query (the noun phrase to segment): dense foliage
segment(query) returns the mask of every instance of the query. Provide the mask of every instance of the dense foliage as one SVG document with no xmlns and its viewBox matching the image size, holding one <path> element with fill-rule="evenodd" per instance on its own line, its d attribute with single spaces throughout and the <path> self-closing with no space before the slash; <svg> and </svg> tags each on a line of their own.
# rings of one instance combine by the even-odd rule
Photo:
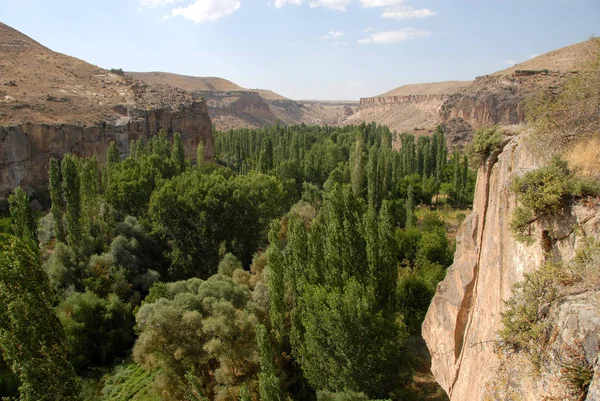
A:
<svg viewBox="0 0 600 401">
<path fill-rule="evenodd" d="M 528 242 L 532 240 L 533 223 L 544 218 L 551 218 L 564 213 L 574 198 L 600 194 L 600 187 L 597 182 L 591 179 L 583 178 L 573 173 L 568 167 L 567 162 L 555 156 L 548 165 L 528 172 L 521 176 L 514 179 L 511 188 L 516 195 L 519 204 L 515 210 L 511 223 L 511 228 L 517 239 Z"/>
<path fill-rule="evenodd" d="M 436 286 L 452 259 L 453 243 L 446 237 L 446 222 L 428 208 L 469 205 L 475 181 L 466 157 L 457 153 L 448 156 L 443 131 L 417 139 L 409 134 L 393 135 L 385 126 L 363 125 L 340 128 L 297 126 L 232 131 L 215 135 L 217 163 L 201 161 L 195 166 L 186 158 L 181 137 L 163 132 L 146 142 L 130 142 L 128 156 L 123 158 L 116 143 L 110 143 L 105 162 L 68 155 L 49 162 L 51 212 L 37 220 L 29 208 L 29 198 L 19 187 L 10 201 L 11 219 L 2 226 L 22 238 L 18 244 L 29 256 L 18 259 L 21 267 L 40 272 L 36 298 L 45 317 L 36 328 L 41 334 L 50 329 L 57 345 L 44 363 L 25 363 L 26 369 L 45 369 L 52 365 L 63 382 L 43 384 L 64 392 L 63 400 L 77 397 L 73 371 L 84 377 L 82 398 L 110 400 L 222 400 L 409 399 L 416 394 L 411 382 L 414 368 L 419 362 L 405 340 L 420 333 L 420 326 Z M 21 355 L 14 353 L 8 336 L 0 348 L 6 364 L 0 364 L 0 395 L 27 397 L 31 381 L 22 369 Z M 24 244 L 37 239 L 40 249 Z M 37 352 L 35 343 L 22 352 Z M 24 300 L 18 308 L 31 308 Z M 203 145 L 196 152 L 204 156 Z"/>
</svg>

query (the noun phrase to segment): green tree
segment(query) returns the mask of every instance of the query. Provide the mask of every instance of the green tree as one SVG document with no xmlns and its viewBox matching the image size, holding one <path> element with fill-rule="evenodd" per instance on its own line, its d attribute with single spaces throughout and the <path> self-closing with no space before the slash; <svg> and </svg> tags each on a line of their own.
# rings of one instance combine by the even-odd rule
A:
<svg viewBox="0 0 600 401">
<path fill-rule="evenodd" d="M 351 182 L 354 195 L 358 197 L 362 196 L 364 185 L 364 156 L 363 145 L 364 147 L 363 138 L 359 135 L 357 135 L 353 152 L 351 156 L 350 163 Z"/>
<path fill-rule="evenodd" d="M 273 361 L 273 356 L 267 331 L 264 325 L 260 324 L 256 326 L 256 333 L 258 345 L 260 352 L 260 363 L 261 371 L 259 375 L 259 391 L 261 401 L 281 401 L 279 380 L 275 374 L 275 367 Z"/>
<path fill-rule="evenodd" d="M 406 219 L 405 228 L 412 228 L 415 222 L 414 209 L 414 199 L 413 186 L 409 184 L 408 188 L 407 197 L 405 201 Z"/>
<path fill-rule="evenodd" d="M 200 165 L 204 163 L 205 159 L 205 147 L 203 142 L 199 142 L 197 148 L 197 152 L 196 159 L 197 165 Z"/>
<path fill-rule="evenodd" d="M 21 238 L 30 240 L 37 243 L 37 230 L 35 216 L 29 206 L 29 196 L 19 187 L 17 187 L 14 194 L 9 196 L 8 200 L 9 204 L 9 209 L 13 223 L 12 228 L 13 234 Z"/>
<path fill-rule="evenodd" d="M 183 141 L 180 133 L 174 133 L 173 144 L 171 157 L 176 168 L 179 173 L 185 171 L 185 151 Z"/>
<path fill-rule="evenodd" d="M 66 204 L 67 238 L 68 244 L 75 249 L 79 249 L 82 239 L 82 210 L 81 203 L 80 180 L 78 168 L 78 162 L 76 157 L 72 155 L 65 155 L 62 164 L 63 186 L 63 191 Z"/>
<path fill-rule="evenodd" d="M 21 400 L 32 401 L 77 400 L 79 391 L 76 377 L 67 359 L 67 352 L 64 331 L 47 297 L 50 290 L 47 277 L 40 267 L 34 243 L 11 236 L 1 236 L 0 241 L 0 346 L 3 351 L 3 357 L 19 378 L 21 385 L 19 389 Z"/>
<path fill-rule="evenodd" d="M 107 164 L 108 166 L 113 165 L 119 162 L 120 160 L 120 154 L 115 141 L 111 141 L 107 150 L 106 158 Z"/>
<path fill-rule="evenodd" d="M 63 219 L 63 204 L 60 173 L 58 161 L 53 156 L 50 160 L 49 169 L 49 189 L 51 201 L 52 202 L 51 209 L 52 216 L 54 220 L 55 234 L 57 241 L 65 243 L 66 241 L 66 234 Z"/>
</svg>

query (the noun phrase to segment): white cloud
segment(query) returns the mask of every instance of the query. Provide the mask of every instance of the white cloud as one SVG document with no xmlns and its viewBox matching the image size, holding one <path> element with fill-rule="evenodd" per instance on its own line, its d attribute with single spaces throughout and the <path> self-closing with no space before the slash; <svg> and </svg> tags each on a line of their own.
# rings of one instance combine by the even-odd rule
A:
<svg viewBox="0 0 600 401">
<path fill-rule="evenodd" d="M 334 42 L 331 43 L 336 46 L 341 46 L 346 45 L 349 43 L 345 42 L 334 41 Z"/>
<path fill-rule="evenodd" d="M 340 11 L 347 11 L 346 8 L 350 3 L 351 5 L 352 0 L 310 0 L 308 4 L 311 8 L 318 7 L 324 7 Z"/>
<path fill-rule="evenodd" d="M 368 33 L 372 31 L 373 29 L 372 27 L 368 27 L 364 29 L 363 30 L 364 33 Z"/>
<path fill-rule="evenodd" d="M 276 8 L 281 8 L 287 4 L 300 5 L 303 3 L 303 0 L 275 0 L 275 4 L 274 2 Z"/>
<path fill-rule="evenodd" d="M 384 7 L 395 6 L 400 4 L 405 1 L 403 0 L 360 0 L 360 3 L 363 8 L 369 8 Z"/>
<path fill-rule="evenodd" d="M 142 6 L 149 7 L 153 7 L 165 5 L 183 1 L 184 0 L 140 0 Z"/>
<path fill-rule="evenodd" d="M 504 63 L 507 65 L 514 65 L 518 63 L 514 60 L 508 60 Z"/>
<path fill-rule="evenodd" d="M 346 7 L 351 4 L 353 0 L 308 0 L 308 4 L 311 8 L 320 7 L 324 7 L 341 11 L 347 11 Z M 275 8 L 281 8 L 287 4 L 300 5 L 304 3 L 304 0 L 275 0 Z"/>
<path fill-rule="evenodd" d="M 370 37 L 360 39 L 356 42 L 363 44 L 369 43 L 388 44 L 397 43 L 419 38 L 428 37 L 431 33 L 427 31 L 418 30 L 414 28 L 405 28 L 398 31 L 389 31 L 374 33 L 369 36 Z"/>
<path fill-rule="evenodd" d="M 534 54 L 532 55 L 531 55 L 530 59 L 531 59 L 535 58 L 539 56 L 539 54 Z"/>
<path fill-rule="evenodd" d="M 426 8 L 417 9 L 411 6 L 406 6 L 402 5 L 400 6 L 394 7 L 386 9 L 382 14 L 382 18 L 387 18 L 399 20 L 407 20 L 411 19 L 424 18 L 432 16 L 436 14 L 436 12 Z"/>
<path fill-rule="evenodd" d="M 324 40 L 336 40 L 342 38 L 345 34 L 344 32 L 336 31 L 329 31 L 328 34 L 325 35 L 320 37 L 319 39 Z"/>
<path fill-rule="evenodd" d="M 185 7 L 180 7 L 176 8 L 171 11 L 171 16 L 179 16 L 197 23 L 212 22 L 226 16 L 230 15 L 240 8 L 241 4 L 238 0 L 197 0 Z M 166 1 L 174 1 L 172 0 L 163 0 Z"/>
</svg>

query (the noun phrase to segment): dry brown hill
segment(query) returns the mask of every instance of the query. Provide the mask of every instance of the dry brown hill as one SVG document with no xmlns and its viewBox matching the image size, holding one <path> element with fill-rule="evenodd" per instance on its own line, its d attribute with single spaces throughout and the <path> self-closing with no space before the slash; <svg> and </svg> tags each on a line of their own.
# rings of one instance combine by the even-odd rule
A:
<svg viewBox="0 0 600 401">
<path fill-rule="evenodd" d="M 54 52 L 7 25 L 0 23 L 0 125 L 30 121 L 49 123 L 57 122 L 90 123 L 103 119 L 108 119 L 112 113 L 112 104 L 131 102 L 134 92 L 124 81 L 122 77 L 75 58 Z"/>
<path fill-rule="evenodd" d="M 594 40 L 588 40 L 579 43 L 561 48 L 541 55 L 506 69 L 497 72 L 491 75 L 510 75 L 519 70 L 547 70 L 557 72 L 570 72 L 578 69 L 578 65 L 588 57 L 592 55 L 595 47 Z"/>
<path fill-rule="evenodd" d="M 157 85 L 149 86 L 124 75 L 119 71 L 103 69 L 76 58 L 52 51 L 20 32 L 0 22 L 0 125 L 14 125 L 26 122 L 89 125 L 105 121 L 112 121 L 123 116 L 115 111 L 115 106 L 138 107 L 144 109 L 178 105 L 192 101 L 191 94 L 180 89 Z"/>
<path fill-rule="evenodd" d="M 396 96 L 423 95 L 442 95 L 455 93 L 463 87 L 468 85 L 473 81 L 447 81 L 443 82 L 424 83 L 404 85 L 379 95 L 379 97 Z"/>
<path fill-rule="evenodd" d="M 169 85 L 189 91 L 245 91 L 246 89 L 241 87 L 230 81 L 219 77 L 198 77 L 162 72 L 126 72 L 125 75 L 137 79 L 142 80 L 149 84 L 158 85 Z"/>
</svg>

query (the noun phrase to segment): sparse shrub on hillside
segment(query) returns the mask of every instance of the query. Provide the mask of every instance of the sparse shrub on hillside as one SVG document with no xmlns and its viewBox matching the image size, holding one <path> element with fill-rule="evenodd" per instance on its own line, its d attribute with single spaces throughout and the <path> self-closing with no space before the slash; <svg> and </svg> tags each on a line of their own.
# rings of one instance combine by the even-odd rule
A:
<svg viewBox="0 0 600 401">
<path fill-rule="evenodd" d="M 527 120 L 534 130 L 534 135 L 531 136 L 531 143 L 541 152 L 561 151 L 569 145 L 572 140 L 591 135 L 600 135 L 600 92 L 598 88 L 600 84 L 600 39 L 596 37 L 593 41 L 593 49 L 586 61 L 578 68 L 579 72 L 567 81 L 557 94 L 553 88 L 542 91 L 527 101 L 525 110 Z"/>
<path fill-rule="evenodd" d="M 114 68 L 110 70 L 110 72 L 117 75 L 122 76 L 124 75 L 124 72 L 122 68 L 114 69 Z"/>
<path fill-rule="evenodd" d="M 530 243 L 533 241 L 532 234 L 532 224 L 542 218 L 556 216 L 564 212 L 574 198 L 600 194 L 600 186 L 597 182 L 591 179 L 577 176 L 569 169 L 567 163 L 558 157 L 554 157 L 549 165 L 529 172 L 520 177 L 515 178 L 511 186 L 517 197 L 519 204 L 514 212 L 511 223 L 511 229 L 516 238 L 521 241 Z"/>
<path fill-rule="evenodd" d="M 502 316 L 502 328 L 499 333 L 501 347 L 517 352 L 526 352 L 534 366 L 539 367 L 544 349 L 547 343 L 549 324 L 546 319 L 548 305 L 558 298 L 558 282 L 560 266 L 552 263 L 546 263 L 538 270 L 529 274 L 525 274 L 523 281 L 516 284 L 513 288 L 513 294 L 505 303 L 506 309 Z"/>
<path fill-rule="evenodd" d="M 484 128 L 477 131 L 474 136 L 473 141 L 468 147 L 467 150 L 471 162 L 477 167 L 483 164 L 492 153 L 501 149 L 502 135 L 497 126 Z"/>
<path fill-rule="evenodd" d="M 587 239 L 584 246 L 580 248 L 575 256 L 568 266 L 568 272 L 574 282 L 579 283 L 590 288 L 597 288 L 600 284 L 600 240 L 591 239 Z"/>
</svg>

